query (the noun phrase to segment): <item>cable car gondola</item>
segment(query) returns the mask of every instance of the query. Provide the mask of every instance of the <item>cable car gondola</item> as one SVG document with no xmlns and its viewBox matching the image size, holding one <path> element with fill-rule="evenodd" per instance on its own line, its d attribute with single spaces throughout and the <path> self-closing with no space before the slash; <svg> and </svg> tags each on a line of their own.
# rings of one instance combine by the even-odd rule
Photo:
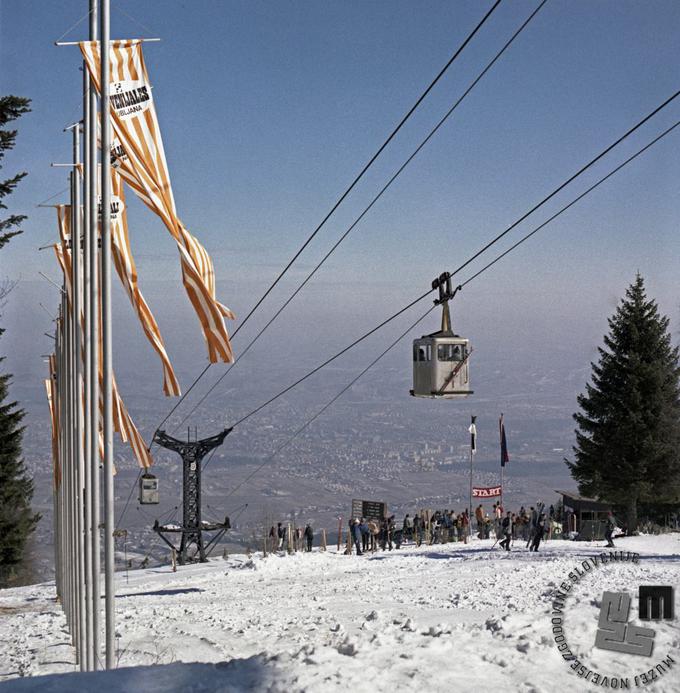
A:
<svg viewBox="0 0 680 693">
<path fill-rule="evenodd" d="M 139 504 L 159 504 L 159 499 L 158 480 L 156 476 L 145 472 L 140 478 L 139 483 Z"/>
<path fill-rule="evenodd" d="M 472 351 L 469 340 L 453 333 L 448 303 L 454 296 L 460 287 L 453 291 L 450 273 L 445 272 L 432 282 L 432 289 L 439 288 L 439 298 L 433 302 L 442 306 L 442 319 L 440 331 L 422 337 L 413 341 L 413 389 L 409 391 L 412 396 L 419 397 L 451 399 L 467 397 L 474 392 L 470 389 L 469 370 L 469 358 Z"/>
</svg>

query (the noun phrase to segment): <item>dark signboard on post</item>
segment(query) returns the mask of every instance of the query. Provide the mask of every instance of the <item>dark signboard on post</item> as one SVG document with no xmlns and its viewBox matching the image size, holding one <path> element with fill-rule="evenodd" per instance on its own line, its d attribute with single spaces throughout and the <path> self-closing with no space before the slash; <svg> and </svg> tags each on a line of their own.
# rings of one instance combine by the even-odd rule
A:
<svg viewBox="0 0 680 693">
<path fill-rule="evenodd" d="M 353 499 L 351 515 L 353 518 L 380 519 L 386 517 L 387 511 L 386 504 L 382 502 Z"/>
</svg>

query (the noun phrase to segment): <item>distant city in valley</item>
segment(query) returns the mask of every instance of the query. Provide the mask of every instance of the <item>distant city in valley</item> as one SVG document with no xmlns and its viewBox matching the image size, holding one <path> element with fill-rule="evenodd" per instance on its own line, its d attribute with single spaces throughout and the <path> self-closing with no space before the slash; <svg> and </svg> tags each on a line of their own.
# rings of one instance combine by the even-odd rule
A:
<svg viewBox="0 0 680 693">
<path fill-rule="evenodd" d="M 482 369 L 472 371 L 475 394 L 464 400 L 425 400 L 409 397 L 411 363 L 402 357 L 410 352 L 409 344 L 366 375 L 279 454 L 266 461 L 309 418 L 357 374 L 359 367 L 324 369 L 323 377 L 295 390 L 234 430 L 207 465 L 203 478 L 203 517 L 213 522 L 229 515 L 234 527 L 225 540 L 228 550 L 260 549 L 261 537 L 276 521 L 311 522 L 317 531 L 325 527 L 330 539 L 336 537 L 339 518 L 346 524 L 353 497 L 384 501 L 398 519 L 421 508 L 462 510 L 468 504 L 470 459 L 468 427 L 471 413 L 477 416 L 478 451 L 473 460 L 474 484 L 488 487 L 500 483 L 499 414 L 504 411 L 510 454 L 505 476 L 504 499 L 507 508 L 533 504 L 537 500 L 556 501 L 556 488 L 575 488 L 563 459 L 571 453 L 576 396 L 589 376 L 589 365 L 571 371 L 535 363 L 528 378 L 523 364 L 497 353 L 491 376 Z M 153 561 L 168 561 L 168 549 L 150 528 L 156 518 L 166 523 L 180 514 L 181 468 L 179 456 L 156 447 L 153 473 L 159 477 L 161 501 L 159 506 L 138 506 L 135 482 L 138 473 L 127 447 L 117 443 L 116 522 L 128 532 L 126 543 L 119 539 L 119 568 L 123 568 L 125 555 L 136 566 L 147 556 Z M 254 391 L 246 369 L 220 390 L 189 421 L 178 426 L 189 405 L 163 427 L 177 437 L 187 436 L 187 424 L 199 421 L 198 437 L 212 435 L 300 375 L 296 370 L 272 371 L 265 393 Z M 42 578 L 51 574 L 51 502 L 49 423 L 42 401 L 24 401 L 28 410 L 25 454 L 28 467 L 36 478 L 35 506 L 44 514 L 37 533 L 37 563 Z M 128 406 L 147 441 L 169 404 L 156 396 L 154 407 L 138 392 L 131 367 L 118 375 Z M 248 394 L 234 406 L 234 393 L 242 389 Z M 240 486 L 264 462 L 262 469 Z"/>
</svg>

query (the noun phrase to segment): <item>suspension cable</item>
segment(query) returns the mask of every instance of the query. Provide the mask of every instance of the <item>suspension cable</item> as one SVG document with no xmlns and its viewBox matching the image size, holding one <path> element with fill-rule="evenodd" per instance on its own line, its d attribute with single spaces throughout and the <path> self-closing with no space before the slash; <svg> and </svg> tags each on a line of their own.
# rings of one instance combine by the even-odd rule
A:
<svg viewBox="0 0 680 693">
<path fill-rule="evenodd" d="M 252 478 L 281 451 L 289 445 L 307 428 L 332 405 L 384 356 L 395 346 L 413 329 L 438 306 L 433 305 L 403 332 L 383 351 L 366 367 L 345 386 L 325 405 L 299 428 L 260 465 L 247 477 L 225 496 L 228 498 Z M 203 469 L 206 467 L 212 458 L 212 454 L 205 463 Z"/>
<path fill-rule="evenodd" d="M 541 224 L 461 284 L 459 289 L 465 286 L 495 264 L 536 233 L 589 194 L 607 180 L 645 152 L 680 125 L 679 120 L 615 168 Z M 437 306 L 433 306 L 403 333 L 384 351 L 375 359 L 321 409 L 268 457 L 250 474 L 231 491 L 225 496 L 228 498 L 250 480 L 274 458 L 279 452 L 292 443 L 295 438 L 301 433 L 333 404 L 422 320 Z M 204 468 L 209 463 L 215 451 L 214 449 L 205 463 Z"/>
<path fill-rule="evenodd" d="M 680 121 L 677 122 L 664 131 L 650 142 L 611 171 L 557 212 L 540 225 L 527 234 L 466 280 L 461 286 L 465 286 L 522 244 L 564 212 L 574 205 L 631 162 L 650 148 L 680 125 Z"/>
<path fill-rule="evenodd" d="M 348 187 L 338 199 L 326 215 L 294 255 L 237 327 L 232 334 L 233 339 L 271 292 L 341 204 L 347 197 L 387 146 L 397 134 L 441 78 L 496 9 L 502 0 L 496 0 L 492 6 L 467 37 L 394 129 L 357 175 Z M 188 394 L 209 369 L 212 364 L 209 363 L 199 374 L 187 390 L 179 399 L 157 427 L 147 448 L 150 450 L 154 444 L 153 440 L 155 435 L 184 400 Z"/>
<path fill-rule="evenodd" d="M 638 129 L 651 118 L 672 102 L 680 94 L 678 90 L 670 97 L 587 163 L 524 214 L 475 253 L 459 267 L 450 273 L 452 277 L 456 275 L 482 254 L 493 246 L 512 230 L 556 195 L 570 183 L 585 172 L 604 156 Z M 233 426 L 237 426 L 276 400 L 357 345 L 410 308 L 430 295 L 434 289 L 430 289 L 404 307 L 358 338 L 350 344 L 269 399 L 239 419 Z"/>
<path fill-rule="evenodd" d="M 451 272 L 452 277 L 491 247 L 532 213 L 536 211 L 568 184 L 581 175 L 614 147 L 619 144 L 655 115 L 672 102 L 680 94 L 679 90 L 646 116 L 593 159 L 520 218 L 486 245 L 458 268 Z M 289 386 L 235 422 L 234 427 L 243 422 L 261 410 L 345 353 L 431 294 L 434 289 L 430 289 L 343 349 Z M 463 286 L 495 264 L 518 246 L 595 189 L 602 183 L 667 135 L 679 125 L 680 120 L 618 166 L 592 186 L 523 238 L 466 281 Z M 134 490 L 134 482 L 118 525 L 120 525 Z M 213 451 L 208 459 L 212 458 Z"/>
<path fill-rule="evenodd" d="M 312 270 L 284 303 L 239 354 L 237 358 L 174 428 L 173 432 L 181 427 L 229 374 L 263 334 L 276 320 L 359 223 L 388 189 L 419 153 L 498 60 L 546 3 L 549 0 L 543 0 L 526 19 L 446 113 L 393 175 L 320 261 Z"/>
</svg>

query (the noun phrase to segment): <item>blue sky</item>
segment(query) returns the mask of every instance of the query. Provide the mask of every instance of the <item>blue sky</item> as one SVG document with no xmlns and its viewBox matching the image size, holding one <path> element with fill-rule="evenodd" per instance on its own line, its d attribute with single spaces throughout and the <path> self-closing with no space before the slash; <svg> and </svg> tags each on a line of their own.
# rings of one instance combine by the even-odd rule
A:
<svg viewBox="0 0 680 693">
<path fill-rule="evenodd" d="M 460 0 L 443 2 L 195 2 L 111 0 L 113 37 L 160 36 L 163 42 L 146 45 L 145 52 L 180 216 L 213 255 L 222 300 L 242 315 L 290 257 L 492 3 Z M 333 257 L 284 324 L 290 330 L 306 330 L 319 322 L 311 302 L 375 323 L 429 286 L 432 276 L 455 267 L 680 87 L 680 4 L 672 0 L 651 2 L 550 0 L 526 30 Z M 680 199 L 679 132 L 674 133 L 465 290 L 455 311 L 473 334 L 480 321 L 520 321 L 524 328 L 547 334 L 567 324 L 576 326 L 578 339 L 591 339 L 604 333 L 606 319 L 638 269 L 647 278 L 649 289 L 677 326 Z M 24 233 L 2 252 L 0 274 L 35 281 L 38 270 L 57 278 L 54 255 L 36 249 L 57 236 L 54 212 L 33 206 L 66 186 L 64 169 L 49 168 L 51 161 L 69 161 L 70 139 L 61 129 L 78 117 L 81 82 L 78 49 L 52 43 L 87 11 L 87 1 L 0 0 L 0 91 L 32 97 L 34 112 L 20 120 L 17 149 L 6 158 L 4 172 L 25 169 L 31 173 L 11 199 L 11 211 L 29 214 Z M 312 246 L 258 319 L 264 320 L 309 267 L 317 261 L 537 4 L 536 0 L 505 0 Z M 142 284 L 157 302 L 170 299 L 188 316 L 174 244 L 159 220 L 129 196 L 129 224 Z M 541 221 L 680 117 L 680 99 L 524 225 L 508 243 Z M 345 322 L 336 325 L 333 340 L 347 342 L 354 334 Z M 37 338 L 18 325 L 13 338 L 24 344 Z M 85 21 L 64 39 L 85 39 Z M 160 325 L 172 344 L 178 325 Z M 135 324 L 130 310 L 125 312 L 119 329 Z M 153 284 L 170 280 L 178 287 L 160 291 Z M 194 353 L 205 358 L 199 340 Z"/>
</svg>

